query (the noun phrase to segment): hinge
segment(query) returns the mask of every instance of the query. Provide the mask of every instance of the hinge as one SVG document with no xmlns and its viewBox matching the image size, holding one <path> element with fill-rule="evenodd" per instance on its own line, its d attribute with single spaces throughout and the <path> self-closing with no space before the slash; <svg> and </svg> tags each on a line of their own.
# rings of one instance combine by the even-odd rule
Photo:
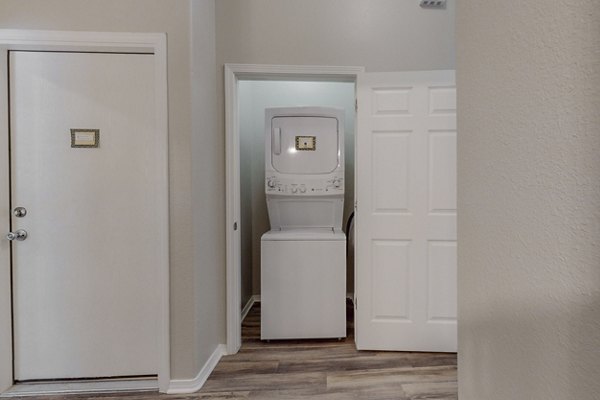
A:
<svg viewBox="0 0 600 400">
<path fill-rule="evenodd" d="M 357 299 L 355 296 L 354 301 L 354 306 L 356 310 L 357 308 Z"/>
<path fill-rule="evenodd" d="M 355 99 L 355 111 L 358 111 L 358 101 L 359 100 Z"/>
</svg>

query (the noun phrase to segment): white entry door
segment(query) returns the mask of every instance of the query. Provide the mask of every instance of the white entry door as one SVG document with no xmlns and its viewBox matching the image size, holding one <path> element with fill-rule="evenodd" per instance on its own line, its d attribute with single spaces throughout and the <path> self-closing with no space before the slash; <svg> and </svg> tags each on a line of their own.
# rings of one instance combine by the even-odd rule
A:
<svg viewBox="0 0 600 400">
<path fill-rule="evenodd" d="M 456 91 L 453 71 L 395 73 L 365 73 L 358 78 L 358 124 L 356 148 L 356 183 L 357 193 L 356 230 L 356 293 L 357 301 L 356 326 L 357 348 L 363 349 L 455 352 L 457 347 L 456 161 Z"/>
<path fill-rule="evenodd" d="M 14 309 L 14 376 L 17 381 L 38 379 L 81 378 L 133 375 L 156 375 L 158 370 L 158 251 L 161 235 L 157 218 L 158 194 L 156 156 L 158 152 L 155 125 L 154 61 L 152 55 L 30 52 L 11 52 L 9 60 L 10 83 L 11 203 L 12 211 L 11 232 L 27 231 L 26 240 L 12 240 L 13 305 Z"/>
</svg>

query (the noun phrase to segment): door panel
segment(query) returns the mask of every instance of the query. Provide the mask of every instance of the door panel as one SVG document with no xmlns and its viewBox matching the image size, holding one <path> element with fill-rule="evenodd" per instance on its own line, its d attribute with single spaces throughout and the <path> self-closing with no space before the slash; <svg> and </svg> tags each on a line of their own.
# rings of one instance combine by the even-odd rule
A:
<svg viewBox="0 0 600 400">
<path fill-rule="evenodd" d="M 154 117 L 154 63 L 151 55 L 72 53 L 10 52 L 11 182 L 12 207 L 22 206 L 28 210 L 25 218 L 12 217 L 12 230 L 25 229 L 29 235 L 25 241 L 12 241 L 14 305 L 15 380 L 72 378 L 131 375 L 153 375 L 157 373 L 158 293 L 157 281 L 160 235 L 157 216 L 158 172 L 153 162 L 158 149 Z M 99 129 L 99 146 L 95 148 L 71 148 L 71 129 Z"/>
<path fill-rule="evenodd" d="M 368 73 L 360 75 L 358 83 L 358 128 L 356 158 L 357 190 L 356 241 L 357 279 L 356 293 L 357 301 L 356 326 L 357 345 L 359 349 L 419 351 L 456 351 L 456 95 L 453 71 L 401 73 Z"/>
</svg>

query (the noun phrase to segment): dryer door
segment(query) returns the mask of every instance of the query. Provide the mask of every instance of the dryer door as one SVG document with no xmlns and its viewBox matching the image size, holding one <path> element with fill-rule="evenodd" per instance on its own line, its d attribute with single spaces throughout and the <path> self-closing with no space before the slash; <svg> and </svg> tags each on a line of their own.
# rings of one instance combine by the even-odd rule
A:
<svg viewBox="0 0 600 400">
<path fill-rule="evenodd" d="M 287 174 L 327 174 L 336 170 L 340 163 L 340 144 L 338 120 L 332 117 L 299 116 L 301 117 L 274 117 L 271 121 L 272 148 L 271 161 L 273 168 L 280 173 Z"/>
</svg>

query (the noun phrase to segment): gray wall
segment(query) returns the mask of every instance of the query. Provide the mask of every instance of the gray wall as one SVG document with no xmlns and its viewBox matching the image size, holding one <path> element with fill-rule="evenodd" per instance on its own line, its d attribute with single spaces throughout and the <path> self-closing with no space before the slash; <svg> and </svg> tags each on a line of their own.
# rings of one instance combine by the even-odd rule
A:
<svg viewBox="0 0 600 400">
<path fill-rule="evenodd" d="M 222 212 L 223 186 L 221 180 L 223 164 L 221 136 L 215 129 L 214 75 L 215 71 L 214 30 L 214 4 L 212 0 L 194 0 L 194 17 L 198 22 L 195 31 L 194 60 L 191 59 L 190 0 L 1 0 L 0 5 L 0 28 L 135 32 L 167 32 L 168 39 L 170 212 L 171 296 L 171 358 L 172 378 L 193 378 L 217 344 L 224 341 L 223 303 L 224 299 L 224 256 Z M 197 140 L 191 145 L 192 135 L 205 138 L 206 147 L 198 146 Z M 193 85 L 190 70 L 192 61 L 197 63 Z M 194 201 L 201 204 L 192 206 L 192 187 L 195 194 Z M 196 88 L 192 102 L 192 87 Z M 192 165 L 192 153 L 195 149 L 194 162 Z"/>
<path fill-rule="evenodd" d="M 260 294 L 260 238 L 270 227 L 264 190 L 265 168 L 264 139 L 265 109 L 271 107 L 312 106 L 323 106 L 341 108 L 345 110 L 345 208 L 343 222 L 351 211 L 354 197 L 354 154 L 355 84 L 347 82 L 331 82 L 271 81 L 257 80 L 255 81 L 241 81 L 239 85 L 239 110 L 240 120 L 241 196 L 242 272 L 242 305 L 246 302 L 251 294 Z M 353 291 L 353 269 L 349 268 L 349 291 Z"/>
<path fill-rule="evenodd" d="M 255 155 L 253 139 L 253 135 L 249 134 L 247 128 L 251 123 L 249 113 L 244 111 L 250 109 L 252 99 L 249 95 L 244 95 L 243 85 L 240 85 L 239 100 L 240 122 L 240 183 L 241 191 L 240 195 L 241 203 L 240 217 L 241 257 L 241 307 L 243 308 L 254 294 L 258 294 L 261 292 L 255 292 L 253 288 L 254 265 L 255 261 L 254 238 L 256 228 L 253 223 L 259 210 L 252 204 L 253 192 L 253 167 Z"/>
<path fill-rule="evenodd" d="M 459 154 L 458 176 L 459 288 L 459 399 L 464 400 L 526 399 L 531 400 L 598 399 L 600 391 L 600 88 L 600 11 L 597 0 L 506 0 L 493 2 L 460 2 L 457 14 L 457 54 Z"/>
</svg>

